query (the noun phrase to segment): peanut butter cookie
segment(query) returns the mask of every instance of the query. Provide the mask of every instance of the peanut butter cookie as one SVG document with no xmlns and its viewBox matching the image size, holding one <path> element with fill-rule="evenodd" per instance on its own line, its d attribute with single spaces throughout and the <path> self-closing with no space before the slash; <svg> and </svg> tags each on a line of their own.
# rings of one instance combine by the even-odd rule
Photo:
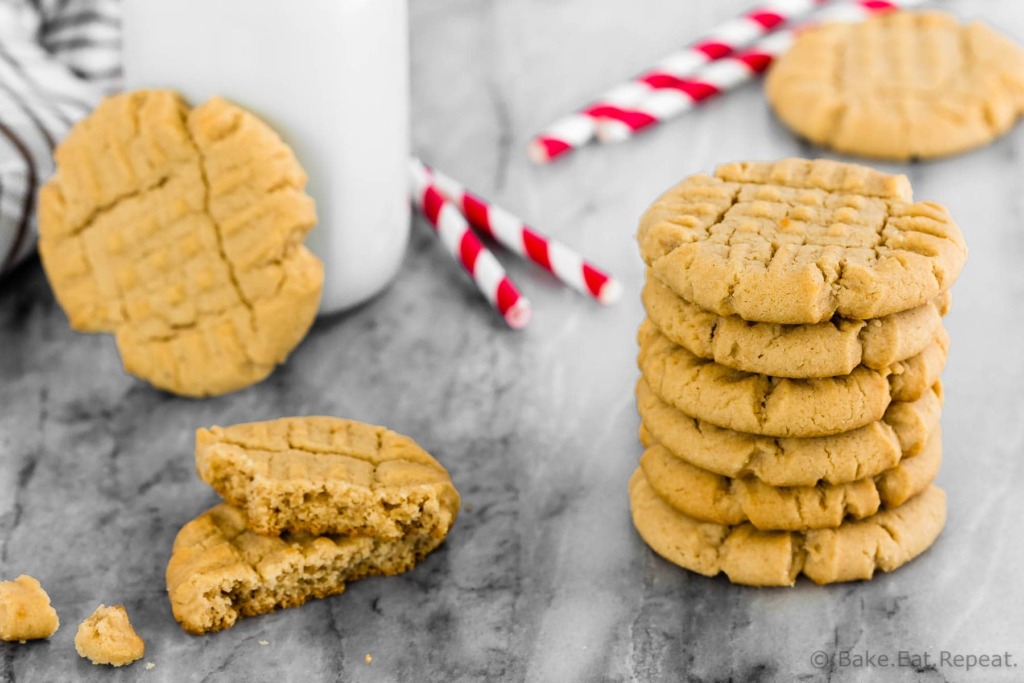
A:
<svg viewBox="0 0 1024 683">
<path fill-rule="evenodd" d="M 40 252 L 49 280 L 74 330 L 113 333 L 126 371 L 166 390 L 190 397 L 231 392 L 262 380 L 299 344 L 314 320 L 322 287 L 322 265 L 301 243 L 316 221 L 313 202 L 304 192 L 306 177 L 291 151 L 271 129 L 255 117 L 217 97 L 192 110 L 173 92 L 154 90 L 127 93 L 105 100 L 90 116 L 75 126 L 56 151 L 57 172 L 40 193 Z"/>
<path fill-rule="evenodd" d="M 299 417 L 197 430 L 195 455 L 199 476 L 217 491 L 227 502 L 245 511 L 251 531 L 276 535 L 285 530 L 322 534 L 355 534 L 394 539 L 410 534 L 444 538 L 460 506 L 459 497 L 445 468 L 410 438 L 381 427 L 332 417 Z"/>
<path fill-rule="evenodd" d="M 649 272 L 642 294 L 642 300 L 649 318 L 667 338 L 696 355 L 738 370 L 780 377 L 816 378 L 846 375 L 862 364 L 872 369 L 880 370 L 920 353 L 935 341 L 943 317 L 948 311 L 951 297 L 947 291 L 925 305 L 873 320 L 859 320 L 838 318 L 822 323 L 807 325 L 787 325 L 747 322 L 735 315 L 723 316 L 701 309 L 678 296 L 668 287 L 659 282 L 653 273 Z"/>
<path fill-rule="evenodd" d="M 773 163 L 747 162 L 721 165 L 714 176 L 694 175 L 660 196 L 641 218 L 638 233 L 641 255 L 659 280 L 688 302 L 720 316 L 736 315 L 748 321 L 784 324 L 815 324 L 839 317 L 868 320 L 923 306 L 948 290 L 963 268 L 968 253 L 960 231 L 943 205 L 927 202 L 912 203 L 910 184 L 905 176 L 885 174 L 865 167 L 824 160 L 789 159 Z"/>
<path fill-rule="evenodd" d="M 801 572 L 818 584 L 871 579 L 876 570 L 891 571 L 914 559 L 932 545 L 944 526 L 946 508 L 945 493 L 933 485 L 899 507 L 884 510 L 862 520 L 847 522 L 836 528 L 812 530 L 804 532 L 760 531 L 750 524 L 731 526 L 701 522 L 678 512 L 658 496 L 639 469 L 630 478 L 629 489 L 633 522 L 643 540 L 658 554 L 670 562 L 708 577 L 724 572 L 733 583 L 761 586 L 793 585 Z"/>
<path fill-rule="evenodd" d="M 321 598 L 343 592 L 347 582 L 373 575 L 391 575 L 409 570 L 443 542 L 444 534 L 411 533 L 399 539 L 388 540 L 366 536 L 316 535 L 287 532 L 278 537 L 261 535 L 248 529 L 244 512 L 227 504 L 220 504 L 186 524 L 177 535 L 166 573 L 167 588 L 174 616 L 186 631 L 196 634 L 222 630 L 233 625 L 239 616 L 251 616 L 300 605 L 312 598 Z M 449 511 L 452 521 L 457 511 L 453 506 Z"/>
<path fill-rule="evenodd" d="M 649 447 L 640 458 L 640 465 L 649 484 L 662 499 L 678 511 L 697 520 L 733 526 L 748 521 L 759 530 L 803 530 L 836 527 L 849 519 L 861 519 L 877 513 L 880 507 L 897 507 L 929 486 L 938 472 L 942 458 L 941 432 L 937 428 L 920 454 L 903 460 L 879 475 L 841 484 L 822 484 L 804 487 L 772 487 L 755 478 L 729 478 L 700 469 L 677 457 L 659 443 Z"/>
<path fill-rule="evenodd" d="M 912 403 L 894 402 L 887 409 L 882 419 L 849 432 L 818 438 L 774 438 L 732 431 L 688 416 L 658 398 L 642 378 L 636 388 L 638 409 L 641 417 L 641 440 L 645 447 L 660 443 L 677 457 L 698 468 L 731 478 L 755 478 L 772 487 L 814 486 L 820 483 L 841 484 L 875 476 L 897 465 L 901 459 L 918 455 L 931 435 L 939 426 L 942 403 L 941 384 L 937 384 L 919 400 Z"/>
<path fill-rule="evenodd" d="M 780 119 L 796 133 L 816 143 L 845 153 L 894 160 L 940 157 L 982 146 L 1007 132 L 1024 110 L 1024 49 L 983 23 L 961 24 L 955 17 L 941 12 L 892 13 L 860 23 L 833 23 L 800 33 L 793 47 L 773 64 L 764 84 L 767 98 Z"/>
<path fill-rule="evenodd" d="M 638 361 L 643 377 L 655 394 L 687 415 L 736 431 L 772 436 L 805 437 L 827 436 L 853 430 L 881 419 L 892 401 L 913 401 L 919 399 L 937 381 L 944 364 L 948 337 L 939 337 L 928 350 L 906 361 L 899 362 L 888 373 L 859 366 L 850 375 L 828 378 L 802 379 L 777 378 L 739 371 L 696 356 L 663 336 L 649 320 L 644 320 L 637 335 L 640 347 Z"/>
</svg>

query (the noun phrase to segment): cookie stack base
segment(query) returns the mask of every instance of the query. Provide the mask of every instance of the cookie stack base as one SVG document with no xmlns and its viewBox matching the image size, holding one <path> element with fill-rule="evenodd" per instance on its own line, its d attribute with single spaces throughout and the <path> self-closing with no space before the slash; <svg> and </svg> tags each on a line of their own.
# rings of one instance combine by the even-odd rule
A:
<svg viewBox="0 0 1024 683">
<path fill-rule="evenodd" d="M 638 468 L 628 482 L 633 523 L 643 539 L 655 552 L 676 565 L 707 576 L 725 573 L 733 583 L 757 586 L 791 586 L 801 573 L 819 584 L 871 579 L 876 570 L 891 571 L 914 559 L 932 545 L 945 524 L 946 500 L 944 491 L 932 486 L 897 508 L 887 509 L 857 522 L 847 522 L 836 528 L 797 532 L 761 532 L 749 524 L 730 526 L 700 522 L 678 512 L 658 496 Z"/>
</svg>

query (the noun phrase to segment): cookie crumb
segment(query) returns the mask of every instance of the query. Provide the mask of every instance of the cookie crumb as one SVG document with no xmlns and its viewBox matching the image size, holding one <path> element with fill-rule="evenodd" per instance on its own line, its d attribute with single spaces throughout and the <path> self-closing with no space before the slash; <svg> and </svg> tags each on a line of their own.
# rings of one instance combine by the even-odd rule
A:
<svg viewBox="0 0 1024 683">
<path fill-rule="evenodd" d="M 102 604 L 80 624 L 74 640 L 76 650 L 81 657 L 86 658 L 96 665 L 105 664 L 120 666 L 129 664 L 142 658 L 145 652 L 145 644 L 133 628 L 123 605 L 108 607 Z"/>
<path fill-rule="evenodd" d="M 269 641 L 265 640 L 259 640 L 258 643 L 261 646 L 265 646 L 269 645 Z"/>
<path fill-rule="evenodd" d="M 156 666 L 155 664 L 151 662 L 147 662 L 145 665 L 145 670 L 151 670 L 155 668 Z"/>
<path fill-rule="evenodd" d="M 471 503 L 467 503 L 466 505 L 465 503 L 464 509 L 468 512 L 472 512 L 473 510 L 473 506 Z"/>
<path fill-rule="evenodd" d="M 26 575 L 22 575 L 11 581 L 0 582 L 0 641 L 16 641 L 22 644 L 29 640 L 47 638 L 57 631 L 59 624 L 58 615 L 51 605 L 49 597 L 36 578 Z"/>
<path fill-rule="evenodd" d="M 365 656 L 364 660 L 367 665 L 371 664 L 373 660 L 372 654 L 368 653 Z"/>
</svg>

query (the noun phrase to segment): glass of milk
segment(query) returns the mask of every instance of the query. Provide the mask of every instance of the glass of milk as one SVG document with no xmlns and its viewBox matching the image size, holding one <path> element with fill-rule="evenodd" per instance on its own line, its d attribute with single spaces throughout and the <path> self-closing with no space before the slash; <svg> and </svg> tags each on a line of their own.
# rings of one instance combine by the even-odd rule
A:
<svg viewBox="0 0 1024 683">
<path fill-rule="evenodd" d="M 196 106 L 216 94 L 249 110 L 271 125 L 292 148 L 309 176 L 308 191 L 316 202 L 319 224 L 309 237 L 309 245 L 325 264 L 325 284 L 320 313 L 338 311 L 363 302 L 384 288 L 394 278 L 406 250 L 409 228 L 409 207 L 406 169 L 409 152 L 408 0 L 123 0 L 125 88 L 172 88 Z"/>
</svg>

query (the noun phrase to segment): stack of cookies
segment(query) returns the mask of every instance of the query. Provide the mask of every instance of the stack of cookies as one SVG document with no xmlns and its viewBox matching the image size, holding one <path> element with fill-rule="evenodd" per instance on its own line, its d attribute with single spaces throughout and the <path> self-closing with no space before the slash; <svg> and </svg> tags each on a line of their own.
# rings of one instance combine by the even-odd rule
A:
<svg viewBox="0 0 1024 683">
<path fill-rule="evenodd" d="M 231 627 L 239 616 L 256 615 L 342 592 L 347 582 L 372 575 L 389 575 L 409 570 L 443 542 L 458 513 L 461 500 L 445 468 L 410 438 L 378 426 L 330 417 L 299 417 L 199 430 L 196 439 L 196 465 L 201 478 L 226 500 L 185 525 L 177 536 L 165 577 L 173 614 L 186 631 L 199 634 Z"/>
<path fill-rule="evenodd" d="M 637 387 L 641 439 L 646 449 L 629 485 L 633 521 L 644 540 L 668 561 L 709 576 L 724 572 L 734 583 L 790 586 L 801 572 L 819 584 L 871 578 L 877 568 L 889 572 L 925 551 L 937 537 L 945 522 L 945 493 L 931 484 L 941 464 L 941 374 L 950 341 L 941 323 L 950 301 L 948 292 L 967 258 L 962 235 L 944 207 L 930 202 L 912 202 L 908 179 L 851 164 L 791 159 L 773 163 L 737 163 L 718 167 L 715 176 L 691 176 L 659 198 L 642 218 L 637 239 L 648 270 L 642 299 L 648 316 L 639 331 L 641 377 Z"/>
</svg>

